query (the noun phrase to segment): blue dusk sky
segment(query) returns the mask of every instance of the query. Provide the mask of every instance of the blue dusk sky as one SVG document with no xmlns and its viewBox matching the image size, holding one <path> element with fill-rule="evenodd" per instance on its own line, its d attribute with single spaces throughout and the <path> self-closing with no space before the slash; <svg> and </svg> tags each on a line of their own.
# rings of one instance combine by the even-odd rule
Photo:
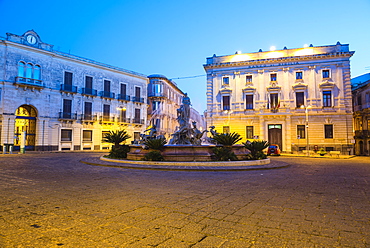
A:
<svg viewBox="0 0 370 248">
<path fill-rule="evenodd" d="M 312 0 L 308 1 L 292 0 L 231 0 L 227 1 L 215 0 L 187 0 L 183 1 L 169 0 L 108 0 L 102 1 L 88 0 L 43 0 L 0 0 L 0 36 L 5 37 L 7 32 L 20 35 L 32 29 L 38 33 L 43 42 L 54 45 L 54 49 L 80 56 L 148 75 L 153 74 L 162 74 L 175 81 L 181 90 L 188 93 L 192 101 L 193 107 L 201 113 L 206 109 L 206 79 L 203 67 L 207 57 L 214 55 L 229 55 L 239 51 L 245 53 L 269 50 L 272 45 L 277 49 L 302 47 L 307 43 L 315 46 L 332 45 L 339 41 L 343 44 L 350 44 L 350 51 L 356 51 L 351 60 L 352 77 L 370 72 L 370 0 Z"/>
</svg>

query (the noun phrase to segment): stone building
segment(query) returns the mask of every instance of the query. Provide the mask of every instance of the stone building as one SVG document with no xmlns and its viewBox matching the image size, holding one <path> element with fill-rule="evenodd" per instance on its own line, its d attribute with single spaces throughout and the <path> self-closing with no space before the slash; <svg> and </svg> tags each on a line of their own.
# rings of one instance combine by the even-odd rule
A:
<svg viewBox="0 0 370 248">
<path fill-rule="evenodd" d="M 283 152 L 295 152 L 323 148 L 328 151 L 338 150 L 345 154 L 353 153 L 352 101 L 350 75 L 350 57 L 355 53 L 349 50 L 349 45 L 345 45 L 338 42 L 336 45 L 320 46 L 308 46 L 303 48 L 278 50 L 243 54 L 238 52 L 232 55 L 208 57 L 204 66 L 207 76 L 207 124 L 215 126 L 218 132 L 236 132 L 242 135 L 243 141 L 257 139 L 267 140 L 271 143 L 280 145 Z"/>
<path fill-rule="evenodd" d="M 0 62 L 2 66 L 0 70 L 0 137 L 1 145 L 12 144 L 18 149 L 23 140 L 28 150 L 97 150 L 110 148 L 110 144 L 102 143 L 103 134 L 112 130 L 126 129 L 132 137 L 129 141 L 139 138 L 139 133 L 145 130 L 147 118 L 147 87 L 148 81 L 145 75 L 54 50 L 52 45 L 44 43 L 36 32 L 30 30 L 21 35 L 7 33 L 7 38 L 0 38 Z"/>
<path fill-rule="evenodd" d="M 355 136 L 355 155 L 370 155 L 370 93 L 370 73 L 368 73 L 353 79 L 352 80 L 353 106 L 354 111 L 353 116 Z"/>
<path fill-rule="evenodd" d="M 151 126 L 155 125 L 158 133 L 165 135 L 166 138 L 170 139 L 172 137 L 170 135 L 176 131 L 176 129 L 179 125 L 177 119 L 177 111 L 182 103 L 182 100 L 186 93 L 182 92 L 174 81 L 167 78 L 166 76 L 157 74 L 153 74 L 148 76 L 149 80 L 148 91 L 148 102 L 149 106 L 148 113 L 148 120 Z M 203 116 L 199 114 L 200 113 L 191 107 L 190 116 L 190 122 L 196 121 L 198 129 L 206 129 Z"/>
</svg>

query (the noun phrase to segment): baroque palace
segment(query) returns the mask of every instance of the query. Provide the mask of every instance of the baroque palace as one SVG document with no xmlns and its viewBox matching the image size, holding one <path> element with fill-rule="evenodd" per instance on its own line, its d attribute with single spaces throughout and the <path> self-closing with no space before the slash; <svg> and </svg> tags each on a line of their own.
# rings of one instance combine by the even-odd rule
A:
<svg viewBox="0 0 370 248">
<path fill-rule="evenodd" d="M 343 154 L 353 154 L 353 146 L 352 103 L 350 73 L 350 57 L 355 53 L 349 50 L 349 45 L 337 43 L 336 45 L 320 46 L 311 46 L 295 49 L 286 49 L 251 53 L 237 53 L 233 55 L 208 57 L 204 68 L 207 74 L 207 124 L 215 127 L 218 132 L 237 132 L 250 142 L 254 139 L 267 140 L 272 144 L 278 144 L 284 152 L 296 152 L 306 150 L 313 150 L 323 148 L 327 151 L 339 150 Z"/>
</svg>

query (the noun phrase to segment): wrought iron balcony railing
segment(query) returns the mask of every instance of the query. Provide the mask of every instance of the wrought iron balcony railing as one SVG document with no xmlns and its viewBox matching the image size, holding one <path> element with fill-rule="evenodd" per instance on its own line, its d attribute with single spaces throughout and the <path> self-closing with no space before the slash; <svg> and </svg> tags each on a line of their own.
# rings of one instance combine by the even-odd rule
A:
<svg viewBox="0 0 370 248">
<path fill-rule="evenodd" d="M 72 85 L 66 84 L 61 84 L 60 90 L 63 91 L 73 93 L 77 93 L 77 87 Z"/>
<path fill-rule="evenodd" d="M 133 121 L 134 124 L 144 124 L 144 119 L 140 119 L 134 118 Z"/>
<path fill-rule="evenodd" d="M 94 96 L 97 96 L 97 90 L 88 88 L 82 88 L 82 94 Z"/>
<path fill-rule="evenodd" d="M 117 99 L 120 100 L 130 101 L 130 97 L 131 96 L 127 95 L 118 94 L 118 95 Z"/>
<path fill-rule="evenodd" d="M 81 120 L 86 121 L 97 121 L 97 115 L 82 114 L 81 116 Z"/>
<path fill-rule="evenodd" d="M 115 93 L 107 91 L 100 91 L 100 94 L 99 94 L 101 97 L 114 99 L 115 97 Z"/>
<path fill-rule="evenodd" d="M 73 120 L 77 120 L 77 115 L 76 113 L 64 112 L 59 112 L 59 119 Z"/>
<path fill-rule="evenodd" d="M 132 97 L 132 101 L 135 102 L 144 103 L 144 98 L 138 97 L 134 97 L 136 96 Z"/>
<path fill-rule="evenodd" d="M 40 87 L 44 87 L 43 82 L 42 84 L 42 80 L 29 78 L 21 77 L 16 77 L 15 82 L 15 84 L 34 86 Z"/>
</svg>

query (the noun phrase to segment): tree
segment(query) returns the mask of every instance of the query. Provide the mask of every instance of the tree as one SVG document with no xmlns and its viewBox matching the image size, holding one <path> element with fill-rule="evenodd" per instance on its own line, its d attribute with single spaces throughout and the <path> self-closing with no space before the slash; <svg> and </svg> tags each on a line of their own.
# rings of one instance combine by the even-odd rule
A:
<svg viewBox="0 0 370 248">
<path fill-rule="evenodd" d="M 213 137 L 213 140 L 217 142 L 217 144 L 224 145 L 222 146 L 230 147 L 235 144 L 243 138 L 238 133 L 234 132 L 233 133 L 217 134 L 216 133 Z"/>
<path fill-rule="evenodd" d="M 263 140 L 259 141 L 256 141 L 244 143 L 244 147 L 250 151 L 250 158 L 253 160 L 265 159 L 266 157 L 266 156 L 263 152 L 263 150 L 267 148 L 269 145 L 268 141 L 264 141 Z"/>
<path fill-rule="evenodd" d="M 104 136 L 102 140 L 103 142 L 112 143 L 113 143 L 115 148 L 118 148 L 120 144 L 121 143 L 125 141 L 131 137 L 127 132 L 126 130 L 117 130 L 115 131 L 111 131 Z"/>
</svg>

